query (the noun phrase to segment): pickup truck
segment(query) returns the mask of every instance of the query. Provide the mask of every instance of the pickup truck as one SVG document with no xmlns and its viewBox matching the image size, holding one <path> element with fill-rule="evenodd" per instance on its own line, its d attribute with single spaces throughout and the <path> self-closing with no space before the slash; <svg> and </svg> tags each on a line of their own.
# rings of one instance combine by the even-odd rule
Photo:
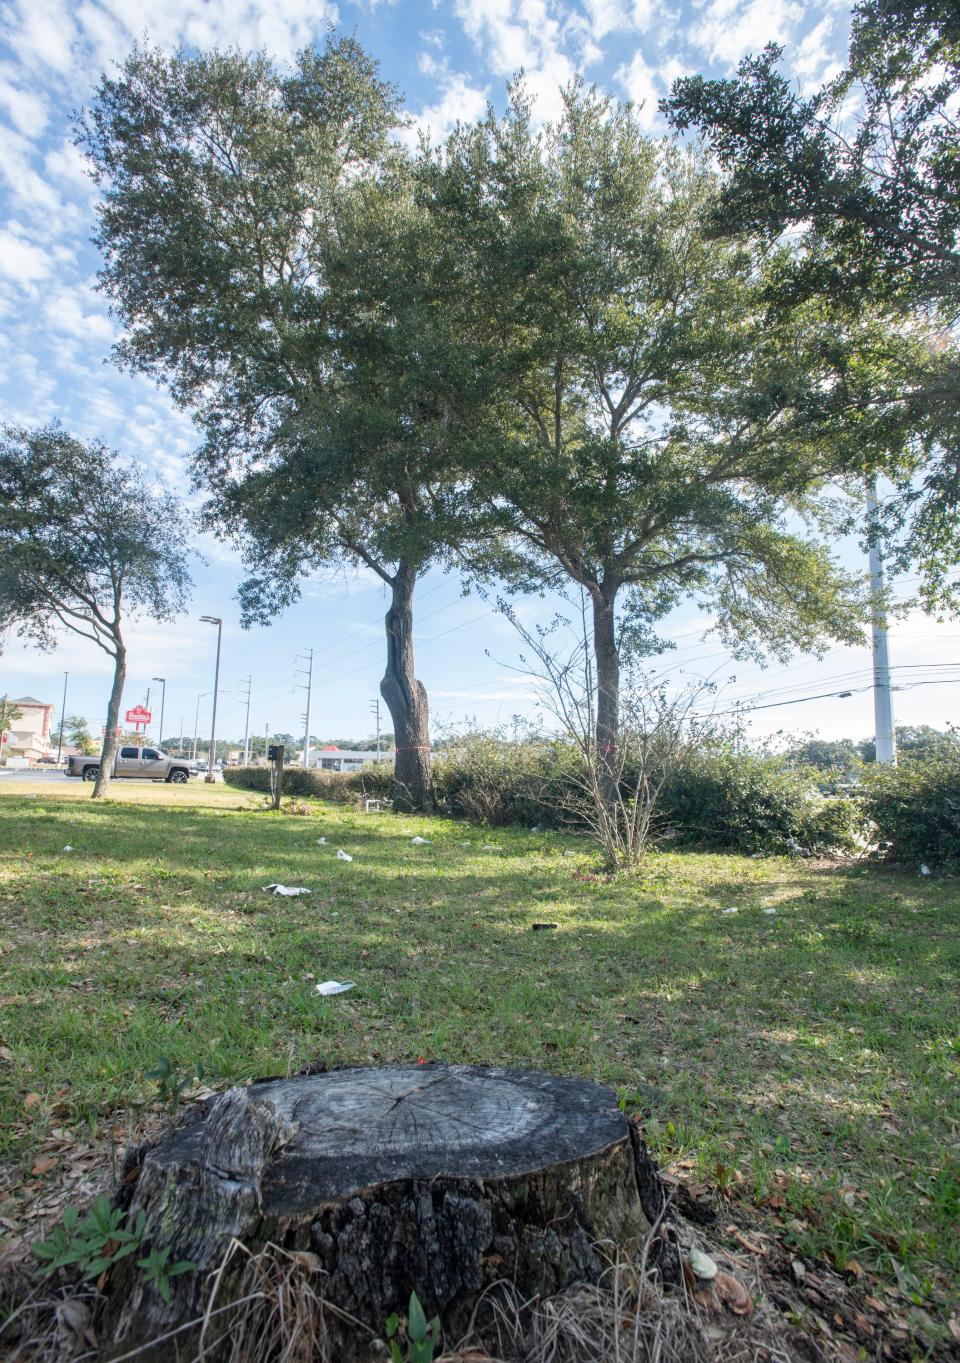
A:
<svg viewBox="0 0 960 1363">
<path fill-rule="evenodd" d="M 119 779 L 138 779 L 176 783 L 186 783 L 196 770 L 192 763 L 184 759 L 171 757 L 158 748 L 129 746 L 125 745 L 117 749 L 115 755 L 112 776 Z M 100 758 L 72 755 L 67 760 L 66 776 L 79 777 L 86 781 L 94 781 L 99 773 Z"/>
</svg>

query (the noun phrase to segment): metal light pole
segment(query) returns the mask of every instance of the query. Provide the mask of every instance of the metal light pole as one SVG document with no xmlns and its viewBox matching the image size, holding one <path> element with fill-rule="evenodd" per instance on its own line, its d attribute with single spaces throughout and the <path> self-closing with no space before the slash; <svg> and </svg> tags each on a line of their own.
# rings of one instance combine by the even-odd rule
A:
<svg viewBox="0 0 960 1363">
<path fill-rule="evenodd" d="M 205 779 L 207 783 L 215 783 L 214 767 L 216 750 L 215 745 L 216 714 L 222 632 L 222 618 L 205 615 L 199 618 L 203 622 L 217 624 L 218 634 L 213 695 L 210 749 L 207 774 Z"/>
<path fill-rule="evenodd" d="M 878 508 L 876 484 L 874 480 L 867 486 L 867 505 L 870 534 L 868 550 L 871 587 L 871 624 L 874 678 L 875 736 L 875 754 L 877 762 L 896 765 L 897 759 L 890 676 L 887 623 L 883 600 L 884 592 L 883 564 L 875 538 Z"/>
<path fill-rule="evenodd" d="M 158 743 L 162 748 L 164 716 L 165 708 L 165 678 L 159 677 L 155 677 L 151 680 L 161 683 L 162 689 L 161 708 L 160 717 L 159 736 Z"/>
<path fill-rule="evenodd" d="M 192 760 L 196 763 L 197 757 L 198 725 L 200 702 L 207 695 L 212 693 L 208 692 L 206 693 L 200 693 L 197 698 L 195 718 L 195 725 L 192 755 Z"/>
<path fill-rule="evenodd" d="M 57 764 L 61 759 L 62 747 L 65 719 L 65 715 L 67 691 L 67 685 L 69 676 L 69 672 L 65 672 L 61 714 L 61 722 L 59 730 L 57 757 Z"/>
</svg>

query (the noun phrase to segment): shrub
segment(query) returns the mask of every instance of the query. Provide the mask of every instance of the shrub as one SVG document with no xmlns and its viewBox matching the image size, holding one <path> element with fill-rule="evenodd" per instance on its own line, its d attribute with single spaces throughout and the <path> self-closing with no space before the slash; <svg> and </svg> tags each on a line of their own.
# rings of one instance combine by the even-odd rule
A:
<svg viewBox="0 0 960 1363">
<path fill-rule="evenodd" d="M 914 864 L 925 863 L 942 867 L 960 868 L 960 760 L 953 758 L 928 758 L 923 761 L 906 759 L 896 768 L 884 765 L 872 765 L 864 774 L 862 789 L 863 806 L 874 826 L 880 853 L 886 859 Z"/>
<path fill-rule="evenodd" d="M 393 769 L 391 763 L 383 763 L 350 773 L 340 773 L 290 766 L 283 769 L 283 796 L 311 796 L 338 803 L 349 803 L 367 798 L 390 798 L 393 784 Z M 268 766 L 226 767 L 223 772 L 225 783 L 245 789 L 270 793 L 270 770 Z"/>
<path fill-rule="evenodd" d="M 493 735 L 475 734 L 459 739 L 436 758 L 434 765 L 434 786 L 436 799 L 448 813 L 495 827 L 513 824 L 556 826 L 564 820 L 555 797 L 565 778 L 565 771 L 576 758 L 571 746 L 557 741 L 530 739 L 523 742 L 511 742 Z"/>
<path fill-rule="evenodd" d="M 693 754 L 672 776 L 662 796 L 660 814 L 683 840 L 749 852 L 790 850 L 795 843 L 813 853 L 854 848 L 862 818 L 857 801 L 846 797 L 825 797 L 817 786 L 818 772 L 790 767 L 782 758 L 750 753 L 736 753 L 728 745 L 717 745 Z"/>
</svg>

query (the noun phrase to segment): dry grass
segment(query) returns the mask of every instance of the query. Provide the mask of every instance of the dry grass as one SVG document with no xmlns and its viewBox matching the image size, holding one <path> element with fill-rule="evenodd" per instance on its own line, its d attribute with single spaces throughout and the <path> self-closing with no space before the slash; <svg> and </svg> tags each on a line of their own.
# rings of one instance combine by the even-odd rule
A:
<svg viewBox="0 0 960 1363">
<path fill-rule="evenodd" d="M 789 1363 L 793 1357 L 775 1312 L 765 1310 L 748 1320 L 729 1317 L 723 1322 L 685 1291 L 667 1293 L 645 1262 L 616 1257 L 603 1280 L 597 1285 L 577 1284 L 554 1297 L 524 1302 L 507 1282 L 496 1283 L 480 1298 L 470 1330 L 436 1363 L 753 1363 Z M 325 1276 L 315 1255 L 269 1245 L 256 1255 L 235 1241 L 211 1280 L 203 1314 L 172 1331 L 113 1356 L 113 1363 L 131 1363 L 140 1358 L 176 1357 L 180 1363 L 339 1363 L 348 1355 L 361 1363 L 386 1359 L 388 1347 L 365 1326 L 325 1298 Z M 19 1336 L 7 1358 L 22 1363 L 78 1363 L 99 1356 L 94 1328 L 100 1297 L 91 1287 L 77 1295 L 53 1292 L 22 1276 L 7 1279 L 5 1306 L 9 1309 L 14 1291 L 22 1296 L 2 1334 Z"/>
</svg>

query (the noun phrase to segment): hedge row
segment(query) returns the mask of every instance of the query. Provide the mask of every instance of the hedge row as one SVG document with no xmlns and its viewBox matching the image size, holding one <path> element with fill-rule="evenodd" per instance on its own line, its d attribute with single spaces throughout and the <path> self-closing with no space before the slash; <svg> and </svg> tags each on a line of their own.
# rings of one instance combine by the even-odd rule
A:
<svg viewBox="0 0 960 1363">
<path fill-rule="evenodd" d="M 798 846 L 812 853 L 852 850 L 870 845 L 887 861 L 960 868 L 960 760 L 903 761 L 898 768 L 869 767 L 854 790 L 834 795 L 829 772 L 794 767 L 781 757 L 735 752 L 725 744 L 695 753 L 673 774 L 663 790 L 657 814 L 658 833 L 682 844 L 747 852 L 796 851 Z M 577 756 L 571 746 L 560 741 L 528 741 L 517 745 L 487 736 L 467 738 L 437 756 L 433 767 L 437 805 L 451 815 L 495 826 L 571 827 L 577 823 L 571 809 Z M 349 774 L 285 769 L 284 792 L 290 795 L 311 795 L 338 802 L 357 802 L 365 798 L 391 796 L 392 769 L 386 764 Z M 226 768 L 225 781 L 249 789 L 269 791 L 268 768 Z"/>
<path fill-rule="evenodd" d="M 393 770 L 390 764 L 384 763 L 350 773 L 341 773 L 300 768 L 292 766 L 284 768 L 283 791 L 284 796 L 313 796 L 337 803 L 352 803 L 364 798 L 391 798 L 393 782 Z M 268 766 L 224 767 L 223 775 L 225 783 L 255 791 L 270 792 L 270 770 Z"/>
</svg>

